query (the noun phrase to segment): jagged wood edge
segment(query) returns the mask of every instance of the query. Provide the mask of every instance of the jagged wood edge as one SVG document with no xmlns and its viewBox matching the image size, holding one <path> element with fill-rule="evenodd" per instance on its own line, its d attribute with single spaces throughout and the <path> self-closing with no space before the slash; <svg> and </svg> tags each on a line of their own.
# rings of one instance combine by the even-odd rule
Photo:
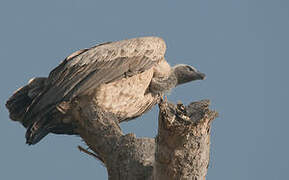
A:
<svg viewBox="0 0 289 180">
<path fill-rule="evenodd" d="M 172 179 L 186 178 L 204 179 L 206 175 L 209 161 L 210 131 L 210 125 L 213 119 L 217 116 L 217 112 L 209 110 L 209 101 L 205 100 L 192 103 L 186 107 L 181 104 L 175 105 L 162 100 L 159 105 L 160 109 L 159 116 L 159 129 L 155 145 L 155 139 L 149 138 L 138 138 L 133 134 L 124 135 L 119 127 L 117 118 L 111 114 L 106 112 L 102 112 L 89 97 L 82 97 L 73 107 L 73 116 L 79 124 L 78 129 L 79 134 L 93 152 L 103 160 L 108 172 L 109 179 Z"/>
</svg>

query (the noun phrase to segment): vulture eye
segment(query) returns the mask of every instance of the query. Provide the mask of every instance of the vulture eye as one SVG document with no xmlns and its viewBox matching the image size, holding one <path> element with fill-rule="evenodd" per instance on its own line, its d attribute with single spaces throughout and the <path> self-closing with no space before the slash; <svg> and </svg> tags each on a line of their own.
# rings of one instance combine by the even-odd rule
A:
<svg viewBox="0 0 289 180">
<path fill-rule="evenodd" d="M 196 72 L 197 70 L 194 68 L 190 66 L 187 66 L 187 67 L 189 70 L 190 71 Z"/>
</svg>

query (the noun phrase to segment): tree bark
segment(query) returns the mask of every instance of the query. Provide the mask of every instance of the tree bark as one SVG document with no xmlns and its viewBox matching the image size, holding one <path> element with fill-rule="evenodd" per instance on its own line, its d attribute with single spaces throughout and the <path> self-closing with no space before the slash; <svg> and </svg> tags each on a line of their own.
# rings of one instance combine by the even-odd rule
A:
<svg viewBox="0 0 289 180">
<path fill-rule="evenodd" d="M 110 113 L 104 112 L 96 106 L 94 102 L 89 99 L 89 97 L 83 97 L 76 102 L 73 112 L 73 117 L 79 122 L 78 131 L 79 134 L 89 147 L 97 155 L 104 164 L 107 169 L 109 179 L 114 180 L 136 180 L 151 179 L 153 167 L 155 147 L 154 139 L 148 138 L 138 138 L 133 134 L 124 135 L 118 124 L 118 119 Z"/>
<path fill-rule="evenodd" d="M 74 102 L 71 113 L 78 125 L 78 133 L 90 148 L 104 164 L 107 169 L 109 179 L 114 180 L 147 180 L 152 179 L 156 180 L 183 179 L 204 180 L 207 173 L 207 169 L 209 162 L 210 130 L 210 126 L 213 119 L 217 116 L 217 112 L 209 110 L 209 101 L 205 100 L 192 103 L 186 107 L 180 103 L 176 105 L 169 103 L 165 100 L 160 102 L 159 123 L 158 133 L 156 140 L 152 138 L 138 138 L 133 134 L 124 135 L 118 124 L 118 119 L 112 114 L 102 111 L 93 101 L 90 97 L 83 97 Z"/>
<path fill-rule="evenodd" d="M 160 103 L 159 123 L 158 134 L 156 138 L 156 148 L 154 168 L 154 178 L 158 180 L 179 179 L 183 179 L 204 180 L 206 175 L 209 162 L 210 138 L 210 130 L 211 122 L 217 115 L 217 113 L 209 110 L 209 100 L 202 100 L 204 101 L 194 102 L 186 107 L 182 104 L 178 104 L 176 105 L 165 102 Z"/>
</svg>

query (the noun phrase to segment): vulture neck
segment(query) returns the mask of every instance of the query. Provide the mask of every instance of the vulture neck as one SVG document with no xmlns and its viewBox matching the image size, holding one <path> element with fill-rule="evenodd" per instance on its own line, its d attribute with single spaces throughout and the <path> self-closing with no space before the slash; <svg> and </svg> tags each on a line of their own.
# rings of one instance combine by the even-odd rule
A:
<svg viewBox="0 0 289 180">
<path fill-rule="evenodd" d="M 157 94 L 161 94 L 169 92 L 170 90 L 178 85 L 178 80 L 176 75 L 173 70 L 171 70 L 170 75 L 166 77 L 153 77 L 151 82 L 150 85 L 150 91 L 153 93 Z"/>
</svg>

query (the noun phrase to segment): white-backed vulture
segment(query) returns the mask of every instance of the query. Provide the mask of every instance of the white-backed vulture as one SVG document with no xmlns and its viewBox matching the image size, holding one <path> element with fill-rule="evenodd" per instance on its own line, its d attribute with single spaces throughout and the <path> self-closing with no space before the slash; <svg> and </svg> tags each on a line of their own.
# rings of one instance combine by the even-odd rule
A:
<svg viewBox="0 0 289 180">
<path fill-rule="evenodd" d="M 165 43 L 161 38 L 155 37 L 142 37 L 133 39 L 105 43 L 86 49 L 75 52 L 66 58 L 60 65 L 50 72 L 48 78 L 35 78 L 30 80 L 28 84 L 14 93 L 7 102 L 6 105 L 10 112 L 10 119 L 19 121 L 27 128 L 26 137 L 28 144 L 35 144 L 50 132 L 64 134 L 75 134 L 73 126 L 69 120 L 63 120 L 60 118 L 55 118 L 55 115 L 65 109 L 65 106 L 78 97 L 86 95 L 92 96 L 97 104 L 102 110 L 113 113 L 118 117 L 120 122 L 132 119 L 141 115 L 157 103 L 160 97 L 165 92 L 178 85 L 195 80 L 205 79 L 205 75 L 191 66 L 182 64 L 171 67 L 164 58 L 166 47 Z"/>
</svg>

